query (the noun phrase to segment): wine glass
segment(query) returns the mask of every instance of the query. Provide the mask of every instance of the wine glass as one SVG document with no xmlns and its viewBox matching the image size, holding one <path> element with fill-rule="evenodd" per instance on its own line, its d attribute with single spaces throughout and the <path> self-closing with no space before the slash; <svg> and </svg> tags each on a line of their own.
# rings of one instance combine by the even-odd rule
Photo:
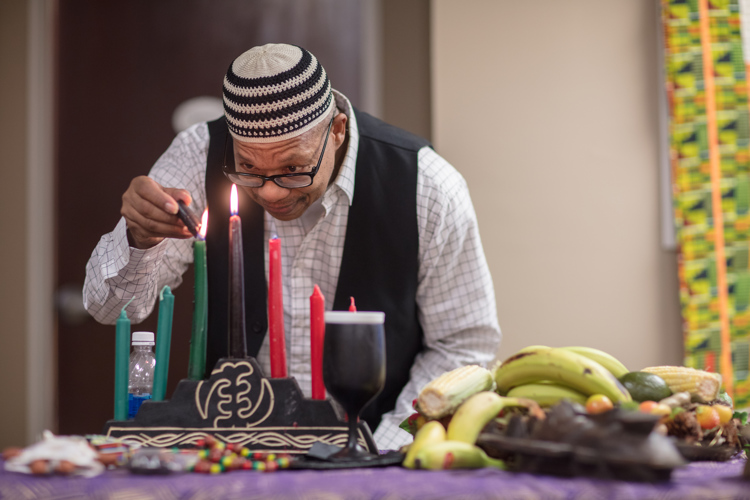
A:
<svg viewBox="0 0 750 500">
<path fill-rule="evenodd" d="M 372 459 L 378 457 L 357 444 L 359 415 L 363 408 L 379 394 L 385 383 L 385 342 L 383 325 L 385 314 L 381 312 L 358 312 L 332 311 L 325 313 L 325 331 L 323 351 L 323 380 L 327 391 L 345 410 L 348 420 L 348 441 L 346 447 L 330 457 L 335 460 L 352 461 Z"/>
</svg>

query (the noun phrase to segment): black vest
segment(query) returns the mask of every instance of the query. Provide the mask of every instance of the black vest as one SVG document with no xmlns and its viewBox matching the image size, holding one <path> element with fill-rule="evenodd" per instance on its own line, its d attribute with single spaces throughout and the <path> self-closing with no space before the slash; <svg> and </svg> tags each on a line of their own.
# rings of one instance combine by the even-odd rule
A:
<svg viewBox="0 0 750 500">
<path fill-rule="evenodd" d="M 384 390 L 362 413 L 362 417 L 374 431 L 380 421 L 382 414 L 393 409 L 399 394 L 408 381 L 414 358 L 422 350 L 422 334 L 416 302 L 419 245 L 416 206 L 417 152 L 427 141 L 385 123 L 367 114 L 355 111 L 360 136 L 357 156 L 354 198 L 349 210 L 345 242 L 333 310 L 348 310 L 350 296 L 356 297 L 358 310 L 385 311 L 387 375 Z M 233 154 L 224 117 L 208 123 L 210 138 L 206 176 L 206 188 L 209 216 L 207 244 L 208 294 L 209 300 L 208 319 L 207 368 L 209 374 L 218 359 L 228 354 L 228 226 L 231 183 L 222 172 L 225 143 L 227 150 L 226 161 L 233 166 Z M 243 228 L 247 336 L 248 354 L 256 357 L 267 331 L 267 287 L 264 258 L 264 222 L 262 209 L 239 189 L 240 200 L 239 207 Z"/>
</svg>

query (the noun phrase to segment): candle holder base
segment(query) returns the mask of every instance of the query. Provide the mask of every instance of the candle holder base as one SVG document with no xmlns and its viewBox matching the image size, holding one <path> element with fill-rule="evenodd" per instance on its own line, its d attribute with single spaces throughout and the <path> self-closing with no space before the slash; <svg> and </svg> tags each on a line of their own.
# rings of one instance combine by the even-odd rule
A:
<svg viewBox="0 0 750 500">
<path fill-rule="evenodd" d="M 200 439 L 210 435 L 223 442 L 245 447 L 255 452 L 305 454 L 314 443 L 319 442 L 344 447 L 347 441 L 347 427 L 343 415 L 330 401 L 306 399 L 294 378 L 269 379 L 264 376 L 255 358 L 239 359 L 219 359 L 208 380 L 197 381 L 184 379 L 179 382 L 171 400 L 144 402 L 134 419 L 126 421 L 109 420 L 102 433 L 107 436 L 131 440 L 150 447 L 194 447 Z M 368 426 L 363 420 L 359 425 L 359 444 L 373 453 L 379 453 Z"/>
</svg>

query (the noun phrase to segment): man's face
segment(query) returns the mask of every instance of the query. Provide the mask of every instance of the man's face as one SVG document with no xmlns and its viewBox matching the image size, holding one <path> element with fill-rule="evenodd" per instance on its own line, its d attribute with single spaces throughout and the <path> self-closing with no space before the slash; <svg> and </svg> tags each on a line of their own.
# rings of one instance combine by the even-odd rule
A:
<svg viewBox="0 0 750 500">
<path fill-rule="evenodd" d="M 297 137 L 283 141 L 271 143 L 245 143 L 233 140 L 235 165 L 236 170 L 266 176 L 294 173 L 310 172 L 316 165 L 322 151 L 329 120 L 325 120 L 313 129 Z M 241 186 L 244 192 L 276 219 L 287 221 L 300 217 L 306 209 L 322 196 L 337 172 L 336 161 L 336 152 L 345 141 L 346 115 L 340 112 L 334 120 L 317 174 L 313 177 L 313 184 L 307 187 L 290 189 L 281 187 L 269 180 L 260 188 Z"/>
</svg>

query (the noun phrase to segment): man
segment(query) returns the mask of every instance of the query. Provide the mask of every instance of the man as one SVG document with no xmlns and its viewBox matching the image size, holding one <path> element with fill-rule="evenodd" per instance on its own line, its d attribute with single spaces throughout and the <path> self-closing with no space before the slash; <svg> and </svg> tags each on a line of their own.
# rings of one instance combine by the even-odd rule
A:
<svg viewBox="0 0 750 500">
<path fill-rule="evenodd" d="M 100 322 L 113 323 L 122 307 L 135 295 L 126 311 L 136 323 L 151 313 L 159 290 L 165 285 L 176 287 L 192 259 L 190 234 L 176 216 L 178 199 L 185 201 L 198 213 L 210 206 L 208 227 L 209 313 L 208 370 L 227 350 L 227 245 L 230 183 L 240 186 L 240 212 L 243 224 L 248 351 L 258 359 L 266 374 L 270 373 L 266 312 L 267 240 L 274 235 L 281 237 L 285 326 L 289 374 L 295 377 L 306 395 L 310 396 L 309 297 L 317 283 L 326 297 L 326 310 L 345 310 L 352 295 L 360 309 L 386 312 L 387 379 L 385 389 L 363 413 L 381 450 L 397 448 L 411 439 L 398 425 L 411 411 L 411 403 L 423 385 L 443 372 L 465 364 L 490 362 L 500 340 L 492 282 L 481 245 L 476 218 L 465 182 L 458 172 L 430 148 L 426 141 L 355 110 L 344 95 L 332 89 L 326 74 L 314 56 L 300 47 L 271 43 L 242 53 L 230 66 L 223 84 L 225 116 L 213 122 L 197 124 L 179 134 L 147 176 L 135 178 L 123 196 L 122 218 L 113 232 L 102 237 L 88 264 L 83 298 L 88 311 Z"/>
</svg>

